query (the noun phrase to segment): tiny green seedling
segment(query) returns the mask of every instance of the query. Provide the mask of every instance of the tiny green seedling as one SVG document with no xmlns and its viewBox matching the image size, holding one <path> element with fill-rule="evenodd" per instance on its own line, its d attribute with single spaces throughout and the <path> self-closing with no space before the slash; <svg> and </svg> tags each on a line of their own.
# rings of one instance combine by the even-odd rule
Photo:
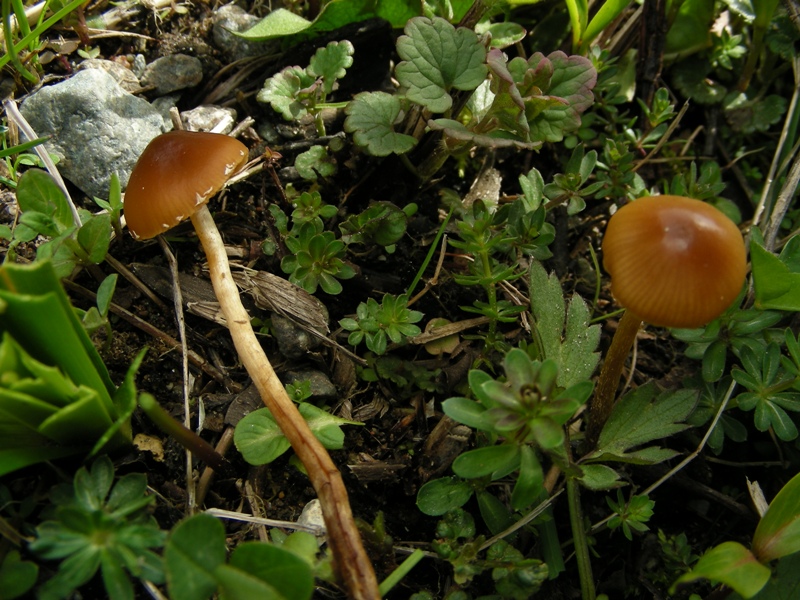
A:
<svg viewBox="0 0 800 600">
<path fill-rule="evenodd" d="M 286 245 L 291 254 L 287 254 L 281 261 L 281 269 L 289 275 L 289 280 L 310 293 L 315 293 L 318 287 L 329 294 L 340 294 L 343 288 L 338 279 L 349 279 L 355 276 L 355 270 L 343 260 L 346 252 L 346 245 L 330 231 L 323 231 L 321 222 L 309 221 L 295 226 L 298 232 L 293 228 L 290 236 L 285 239 Z"/>
<path fill-rule="evenodd" d="M 380 304 L 373 298 L 369 298 L 366 303 L 359 303 L 356 318 L 346 318 L 339 321 L 343 329 L 351 332 L 348 337 L 348 343 L 355 346 L 364 341 L 368 349 L 378 355 L 382 355 L 386 352 L 389 341 L 398 344 L 403 343 L 406 339 L 420 334 L 421 330 L 416 324 L 423 318 L 423 312 L 407 309 L 408 297 L 404 295 L 398 297 L 390 294 L 385 294 Z"/>
</svg>

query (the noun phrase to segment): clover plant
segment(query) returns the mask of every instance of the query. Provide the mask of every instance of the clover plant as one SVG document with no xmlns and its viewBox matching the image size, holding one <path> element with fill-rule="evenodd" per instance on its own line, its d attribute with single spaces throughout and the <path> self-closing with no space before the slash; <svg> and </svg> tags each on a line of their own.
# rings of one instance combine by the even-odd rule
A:
<svg viewBox="0 0 800 600">
<path fill-rule="evenodd" d="M 38 589 L 37 598 L 52 600 L 69 597 L 72 592 L 86 583 L 100 570 L 108 597 L 115 600 L 135 597 L 129 575 L 158 584 L 164 581 L 161 557 L 153 551 L 162 546 L 166 537 L 148 510 L 155 497 L 148 494 L 146 476 L 141 473 L 132 473 L 122 476 L 114 483 L 114 468 L 108 456 L 101 456 L 88 468 L 83 467 L 76 472 L 73 485 L 57 488 L 51 498 L 56 507 L 53 519 L 44 522 L 37 527 L 35 539 L 29 545 L 30 550 L 43 559 L 61 559 L 58 571 Z"/>
</svg>

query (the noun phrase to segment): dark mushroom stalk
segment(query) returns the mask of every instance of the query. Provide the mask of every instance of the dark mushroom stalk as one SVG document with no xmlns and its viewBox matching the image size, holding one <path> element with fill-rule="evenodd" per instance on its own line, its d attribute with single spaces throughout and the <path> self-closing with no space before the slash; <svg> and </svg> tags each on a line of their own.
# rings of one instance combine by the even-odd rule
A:
<svg viewBox="0 0 800 600">
<path fill-rule="evenodd" d="M 601 431 L 611 412 L 623 367 L 642 322 L 669 328 L 696 328 L 708 323 L 722 314 L 738 296 L 746 276 L 746 251 L 741 233 L 729 218 L 709 204 L 685 197 L 663 195 L 635 200 L 617 211 L 610 219 L 603 239 L 604 267 L 611 277 L 613 297 L 626 309 L 607 353 L 590 406 L 589 421 L 584 448 L 587 452 L 595 447 Z"/>
<path fill-rule="evenodd" d="M 147 146 L 131 174 L 124 205 L 128 228 L 136 239 L 147 239 L 164 232 L 188 217 L 192 222 L 205 252 L 213 286 L 239 357 L 281 429 L 305 467 L 321 504 L 328 534 L 328 539 L 338 571 L 351 596 L 359 600 L 374 600 L 380 597 L 377 581 L 354 521 L 347 494 L 341 475 L 326 450 L 313 434 L 286 392 L 264 352 L 250 324 L 250 317 L 242 305 L 237 287 L 232 277 L 222 238 L 205 204 L 247 160 L 247 148 L 235 139 L 220 134 L 174 131 L 157 137 Z"/>
</svg>

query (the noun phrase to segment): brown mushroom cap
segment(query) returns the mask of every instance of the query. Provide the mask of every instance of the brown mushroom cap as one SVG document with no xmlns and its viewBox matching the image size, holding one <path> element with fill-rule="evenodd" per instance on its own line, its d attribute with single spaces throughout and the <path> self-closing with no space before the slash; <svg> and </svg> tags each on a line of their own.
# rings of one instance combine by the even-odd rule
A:
<svg viewBox="0 0 800 600">
<path fill-rule="evenodd" d="M 648 323 L 666 327 L 697 328 L 716 318 L 729 307 L 741 290 L 746 274 L 746 253 L 741 233 L 731 220 L 710 204 L 684 197 L 663 195 L 635 200 L 616 212 L 609 221 L 603 241 L 604 266 L 612 279 L 612 292 L 619 303 Z"/>
<path fill-rule="evenodd" d="M 131 173 L 124 201 L 124 210 L 127 226 L 135 239 L 149 239 L 168 230 L 190 216 L 224 186 L 228 179 L 242 167 L 248 158 L 247 148 L 239 141 L 229 136 L 211 133 L 182 131 L 174 131 L 157 136 L 148 144 Z"/>
</svg>

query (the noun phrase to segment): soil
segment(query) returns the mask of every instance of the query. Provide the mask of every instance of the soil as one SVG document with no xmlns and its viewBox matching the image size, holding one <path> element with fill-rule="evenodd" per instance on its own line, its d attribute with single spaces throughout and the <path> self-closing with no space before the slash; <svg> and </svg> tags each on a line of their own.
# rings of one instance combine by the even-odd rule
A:
<svg viewBox="0 0 800 600">
<path fill-rule="evenodd" d="M 399 349 L 397 355 L 435 373 L 435 391 L 408 394 L 388 381 L 369 384 L 355 378 L 355 362 L 333 344 L 325 344 L 296 360 L 280 354 L 274 337 L 264 336 L 264 346 L 279 375 L 305 366 L 325 372 L 338 387 L 339 397 L 327 404 L 336 414 L 363 415 L 364 427 L 346 427 L 345 449 L 331 452 L 344 477 L 355 515 L 369 525 L 381 514 L 395 547 L 430 549 L 438 519 L 423 515 L 415 504 L 417 491 L 426 480 L 448 473 L 449 463 L 465 445 L 431 444 L 430 437 L 442 417 L 439 401 L 464 390 L 466 372 L 482 349 L 477 341 L 467 339 L 453 356 L 433 357 L 418 345 Z M 332 34 L 284 52 L 257 59 L 259 68 L 232 83 L 250 63 L 228 65 L 210 37 L 212 5 L 193 3 L 159 17 L 145 11 L 124 29 L 148 37 L 146 41 L 117 36 L 93 42 L 103 57 L 124 57 L 140 51 L 149 61 L 178 51 L 200 56 L 207 74 L 203 85 L 180 98 L 180 109 L 193 108 L 209 98 L 261 123 L 271 122 L 282 136 L 269 147 L 283 156 L 276 168 L 281 186 L 290 183 L 291 173 L 279 169 L 290 164 L 314 128 L 291 128 L 253 96 L 267 77 L 287 65 L 304 65 L 315 48 L 331 39 L 350 39 L 366 62 L 357 61 L 333 99 L 347 99 L 359 91 L 387 86 L 394 39 L 381 24 Z M 547 153 L 477 153 L 467 166 L 467 178 L 460 177 L 451 162 L 436 181 L 419 190 L 398 159 L 375 160 L 343 151 L 337 175 L 320 183 L 319 191 L 326 202 L 340 207 L 334 222 L 364 209 L 370 201 L 383 200 L 402 206 L 414 201 L 420 208 L 393 254 L 367 248 L 348 257 L 358 272 L 340 295 L 316 294 L 330 313 L 331 340 L 347 348 L 347 335 L 336 328 L 339 319 L 353 314 L 359 302 L 404 290 L 422 263 L 440 223 L 440 192 L 447 187 L 464 196 L 484 164 L 492 164 L 511 182 L 534 163 L 546 176 L 559 164 Z M 656 535 L 686 533 L 690 544 L 702 548 L 732 538 L 743 542 L 741 531 L 752 531 L 755 521 L 741 483 L 745 473 L 759 479 L 769 498 L 783 483 L 759 467 L 739 468 L 732 462 L 710 466 L 702 457 L 652 495 L 658 508 L 647 533 L 628 543 L 618 531 L 597 533 L 599 556 L 593 560 L 601 591 L 615 597 L 663 598 L 675 565 L 666 564 Z M 227 454 L 234 468 L 231 474 L 215 478 L 203 505 L 251 513 L 245 491 L 252 488 L 267 517 L 294 522 L 315 493 L 287 454 L 266 467 L 251 467 L 232 448 Z M 228 407 L 249 383 L 223 327 L 189 312 L 185 315 L 188 346 L 222 374 L 222 383 L 196 367 L 191 368 L 192 423 L 197 423 L 197 398 L 203 399 L 206 413 L 202 436 L 214 445 L 221 437 Z M 267 207 L 276 202 L 286 211 L 272 173 L 266 170 L 226 191 L 224 199 L 212 201 L 216 219 L 227 245 L 239 249 L 242 264 L 281 276 L 280 255 L 269 257 L 260 252 L 261 241 L 274 239 L 275 227 Z M 180 350 L 114 314 L 112 339 L 96 338 L 115 383 L 120 381 L 134 356 L 144 347 L 149 348 L 136 380 L 140 390 L 151 392 L 176 419 L 183 420 L 183 387 Z M 155 514 L 163 529 L 168 529 L 187 515 L 184 450 L 136 412 L 133 432 L 161 442 L 163 455 L 138 447 L 114 458 L 119 472 L 147 472 L 150 487 L 159 497 Z M 545 268 L 557 271 L 567 294 L 594 295 L 592 278 L 579 276 L 591 262 L 590 245 L 597 251 L 608 205 L 594 205 L 574 219 L 558 214 L 559 242 Z M 648 329 L 641 334 L 633 386 L 654 379 L 671 386 L 697 370 L 697 364 L 683 357 L 683 346 L 660 330 Z M 444 260 L 439 280 L 414 308 L 425 313 L 425 320 L 440 316 L 456 322 L 466 317 L 458 307 L 471 304 L 480 295 L 453 282 L 452 275 L 466 269 L 462 257 L 452 252 Z M 173 315 L 120 277 L 114 303 L 167 336 L 179 338 Z M 424 589 L 441 598 L 453 578 L 448 563 L 426 558 L 389 596 L 402 599 Z M 127 236 L 113 242 L 109 253 L 123 265 L 167 266 L 157 243 L 139 243 Z M 176 229 L 170 241 L 181 271 L 202 279 L 203 253 L 189 227 Z M 390 544 L 365 536 L 380 581 L 405 557 Z M 568 574 L 545 584 L 540 597 L 556 599 L 580 597 L 574 561 L 567 560 Z M 607 517 L 606 493 L 584 495 L 585 518 L 593 523 Z M 556 506 L 556 519 L 566 558 L 572 554 L 565 502 Z M 26 470 L 10 485 L 15 491 L 47 488 L 46 482 Z M 66 76 L 81 59 L 75 53 L 47 65 L 47 73 Z M 622 471 L 641 486 L 658 477 L 653 469 L 630 467 Z M 679 451 L 692 451 L 698 442 L 695 432 L 676 436 L 670 444 Z M 252 526 L 228 524 L 231 542 L 256 536 Z M 251 129 L 242 138 L 255 157 L 267 144 Z M 482 575 L 470 589 L 474 597 L 494 591 L 489 575 Z M 528 337 L 529 332 L 515 325 L 502 332 L 511 346 Z M 72 280 L 80 288 L 95 290 L 99 281 L 85 270 Z M 73 286 L 69 291 L 77 306 L 88 309 L 93 302 Z M 315 598 L 343 597 L 342 591 L 324 583 Z M 3 191 L 3 222 L 13 221 L 10 192 Z M 605 283 L 597 307 L 603 313 L 614 307 Z M 35 245 L 18 248 L 20 259 L 33 259 Z M 615 323 L 606 325 L 601 348 L 606 348 Z M 341 114 L 330 121 L 329 134 L 341 128 Z M 266 7 L 258 3 L 247 12 L 264 15 Z M 102 11 L 102 5 L 88 5 L 86 15 Z M 464 508 L 478 515 L 474 499 Z M 71 39 L 76 33 L 66 28 L 59 33 Z M 765 461 L 774 454 L 765 441 Z M 527 539 L 526 548 L 534 548 L 536 539 Z M 524 279 L 515 284 L 525 295 Z M 102 274 L 114 272 L 103 263 Z"/>
</svg>

